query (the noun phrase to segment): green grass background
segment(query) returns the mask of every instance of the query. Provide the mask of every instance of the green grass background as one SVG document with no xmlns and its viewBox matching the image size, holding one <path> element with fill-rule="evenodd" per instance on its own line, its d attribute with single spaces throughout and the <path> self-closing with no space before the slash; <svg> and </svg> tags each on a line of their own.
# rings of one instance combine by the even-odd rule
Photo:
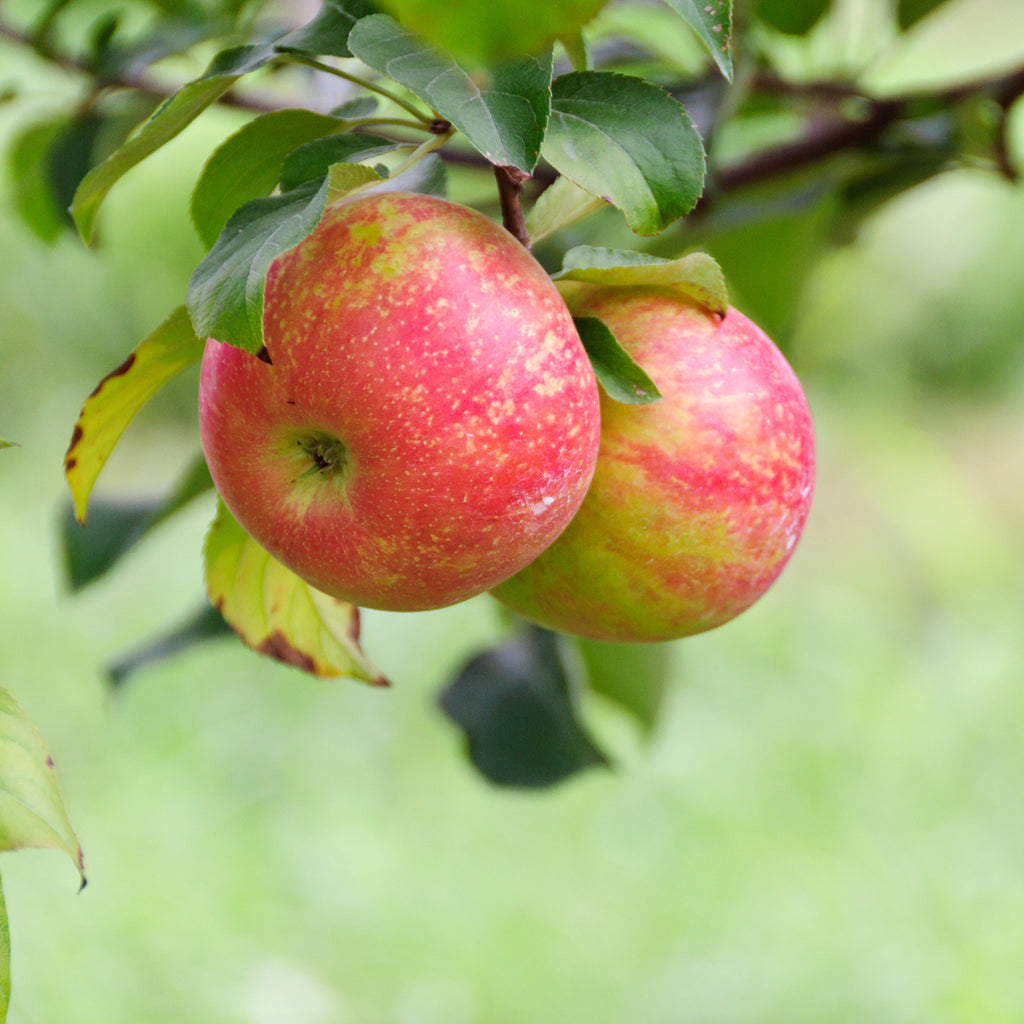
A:
<svg viewBox="0 0 1024 1024">
<path fill-rule="evenodd" d="M 112 192 L 96 254 L 67 239 L 50 251 L 25 235 L 9 212 L 0 219 L 0 435 L 21 445 L 0 453 L 0 681 L 22 700 L 52 746 L 72 821 L 85 848 L 90 885 L 77 896 L 75 868 L 58 854 L 26 851 L 1 860 L 14 949 L 11 1024 L 829 1024 L 1015 1024 L 1024 1018 L 1024 640 L 1024 409 L 1022 402 L 1024 192 L 967 171 L 945 176 L 889 205 L 851 244 L 822 259 L 792 306 L 786 345 L 809 390 L 819 433 L 819 492 L 803 542 L 775 590 L 735 624 L 674 646 L 673 683 L 661 725 L 647 745 L 612 710 L 589 702 L 584 711 L 618 763 L 537 795 L 498 791 L 476 776 L 434 698 L 453 668 L 499 633 L 494 610 L 485 598 L 448 611 L 410 616 L 366 614 L 366 648 L 397 684 L 389 691 L 310 679 L 223 641 L 148 670 L 112 695 L 102 667 L 190 610 L 201 594 L 200 546 L 212 506 L 202 502 L 141 545 L 117 573 L 76 598 L 65 593 L 56 539 L 63 452 L 83 397 L 178 302 L 200 250 L 187 227 L 186 190 L 226 124 L 212 114 Z M 146 496 L 164 489 L 195 451 L 194 375 L 186 375 L 139 417 L 99 484 L 104 494 Z"/>
</svg>

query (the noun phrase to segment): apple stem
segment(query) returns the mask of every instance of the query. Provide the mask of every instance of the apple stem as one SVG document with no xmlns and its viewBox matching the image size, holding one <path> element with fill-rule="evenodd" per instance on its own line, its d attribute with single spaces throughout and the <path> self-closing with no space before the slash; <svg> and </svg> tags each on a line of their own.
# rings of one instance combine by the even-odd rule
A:
<svg viewBox="0 0 1024 1024">
<path fill-rule="evenodd" d="M 531 249 L 531 241 L 522 208 L 521 199 L 524 183 L 530 176 L 517 168 L 509 166 L 494 165 L 494 172 L 497 183 L 504 227 L 527 249 Z"/>
</svg>

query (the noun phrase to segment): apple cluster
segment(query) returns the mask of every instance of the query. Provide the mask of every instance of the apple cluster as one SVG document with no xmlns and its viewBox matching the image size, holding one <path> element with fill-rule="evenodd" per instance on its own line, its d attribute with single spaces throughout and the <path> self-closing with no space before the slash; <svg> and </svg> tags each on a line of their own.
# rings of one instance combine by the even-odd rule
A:
<svg viewBox="0 0 1024 1024">
<path fill-rule="evenodd" d="M 314 233 L 272 263 L 264 294 L 264 350 L 257 356 L 211 339 L 204 350 L 200 388 L 200 427 L 204 451 L 219 494 L 239 522 L 268 552 L 314 587 L 356 605 L 391 610 L 420 610 L 450 605 L 486 591 L 526 618 L 552 629 L 599 639 L 661 641 L 713 628 L 739 614 L 771 586 L 793 551 L 809 509 L 814 479 L 814 436 L 807 402 L 792 370 L 766 335 L 734 309 L 721 318 L 669 288 L 555 284 L 524 247 L 482 213 L 437 198 L 408 192 L 347 198 L 330 207 Z M 572 317 L 599 317 L 657 383 L 663 399 L 645 407 L 621 404 L 601 393 Z"/>
</svg>

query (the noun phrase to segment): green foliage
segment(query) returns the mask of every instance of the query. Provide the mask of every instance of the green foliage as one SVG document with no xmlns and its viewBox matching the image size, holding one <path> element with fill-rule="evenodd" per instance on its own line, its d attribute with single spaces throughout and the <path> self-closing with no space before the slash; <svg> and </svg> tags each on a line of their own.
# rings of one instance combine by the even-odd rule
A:
<svg viewBox="0 0 1024 1024">
<path fill-rule="evenodd" d="M 629 404 L 646 404 L 658 400 L 661 396 L 655 383 L 625 350 L 604 322 L 594 317 L 575 318 L 576 327 L 598 381 L 609 396 L 617 401 Z"/>
<path fill-rule="evenodd" d="M 691 26 L 710 53 L 719 69 L 728 81 L 733 81 L 733 67 L 730 49 L 732 30 L 732 0 L 669 0 L 665 1 Z"/>
</svg>

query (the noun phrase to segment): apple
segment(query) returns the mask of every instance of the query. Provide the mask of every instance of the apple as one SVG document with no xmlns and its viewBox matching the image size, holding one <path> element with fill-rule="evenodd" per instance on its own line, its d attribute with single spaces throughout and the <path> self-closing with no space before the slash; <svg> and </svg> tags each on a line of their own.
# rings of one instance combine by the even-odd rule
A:
<svg viewBox="0 0 1024 1024">
<path fill-rule="evenodd" d="M 479 212 L 437 198 L 408 192 L 351 196 L 330 207 L 311 236 L 273 261 L 267 278 L 263 321 L 265 349 L 258 357 L 210 338 L 202 359 L 199 402 L 201 442 L 218 492 L 243 528 L 273 556 L 315 588 L 354 604 L 388 610 L 420 610 L 450 605 L 487 590 L 531 562 L 567 525 L 583 500 L 596 463 L 600 426 L 597 383 L 564 300 L 541 266 L 513 236 Z"/>
<path fill-rule="evenodd" d="M 551 629 L 600 640 L 661 642 L 721 626 L 752 605 L 776 580 L 793 551 L 808 515 L 814 484 L 815 441 L 808 403 L 794 372 L 766 334 L 733 307 L 722 318 L 667 288 L 566 285 L 563 290 L 575 316 L 600 318 L 659 387 L 663 399 L 648 405 L 624 405 L 602 396 L 602 434 L 597 469 L 587 497 L 571 524 L 536 561 L 493 591 L 494 596 L 524 617 Z"/>
</svg>

